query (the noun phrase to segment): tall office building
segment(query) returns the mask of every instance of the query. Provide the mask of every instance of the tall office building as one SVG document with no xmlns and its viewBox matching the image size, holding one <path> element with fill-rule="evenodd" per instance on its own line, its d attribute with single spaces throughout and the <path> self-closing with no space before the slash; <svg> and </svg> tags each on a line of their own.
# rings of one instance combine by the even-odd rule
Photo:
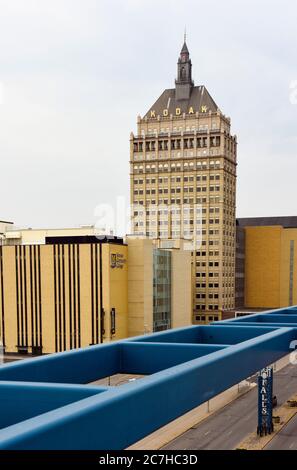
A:
<svg viewBox="0 0 297 470">
<path fill-rule="evenodd" d="M 145 115 L 137 118 L 137 135 L 131 134 L 130 161 L 130 179 L 132 214 L 132 229 L 134 234 L 149 236 L 160 241 L 183 238 L 193 240 L 189 245 L 193 255 L 193 321 L 200 323 L 221 319 L 227 311 L 234 309 L 235 293 L 235 224 L 237 145 L 236 136 L 231 136 L 231 121 L 220 110 L 204 85 L 195 86 L 192 77 L 192 64 L 185 39 L 178 61 L 175 88 L 165 90 Z"/>
</svg>

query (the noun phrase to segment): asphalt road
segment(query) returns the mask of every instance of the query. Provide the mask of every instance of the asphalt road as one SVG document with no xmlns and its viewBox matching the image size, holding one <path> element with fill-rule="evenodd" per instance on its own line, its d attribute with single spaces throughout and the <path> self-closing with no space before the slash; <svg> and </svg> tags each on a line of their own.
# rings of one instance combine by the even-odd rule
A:
<svg viewBox="0 0 297 470">
<path fill-rule="evenodd" d="M 265 448 L 264 450 L 297 450 L 297 416 L 293 417 L 288 423 L 273 439 Z"/>
<path fill-rule="evenodd" d="M 221 410 L 218 411 L 202 422 L 174 440 L 163 448 L 167 450 L 228 450 L 235 449 L 247 435 L 256 430 L 257 424 L 257 386 L 251 391 L 235 400 Z M 297 392 L 297 366 L 289 365 L 274 375 L 274 394 L 277 395 L 278 405 L 281 405 Z M 293 430 L 295 433 L 295 440 L 297 435 L 297 420 L 295 420 L 295 425 Z"/>
</svg>

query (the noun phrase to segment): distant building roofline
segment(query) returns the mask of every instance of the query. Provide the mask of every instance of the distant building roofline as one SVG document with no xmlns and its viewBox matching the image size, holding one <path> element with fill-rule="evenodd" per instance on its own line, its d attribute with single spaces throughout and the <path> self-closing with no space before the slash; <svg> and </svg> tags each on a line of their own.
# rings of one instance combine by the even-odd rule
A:
<svg viewBox="0 0 297 470">
<path fill-rule="evenodd" d="M 87 235 L 85 236 L 61 236 L 45 237 L 45 245 L 64 244 L 92 244 L 96 243 L 98 244 L 103 243 L 107 243 L 120 245 L 124 245 L 123 238 L 109 235 L 89 236 Z"/>
<path fill-rule="evenodd" d="M 297 228 L 297 216 L 275 216 L 273 217 L 259 217 L 241 218 L 237 218 L 236 223 L 237 227 L 268 226 L 281 226 L 284 228 Z"/>
<path fill-rule="evenodd" d="M 27 231 L 34 232 L 39 232 L 60 231 L 70 231 L 81 230 L 79 231 L 86 230 L 96 230 L 100 231 L 100 229 L 95 229 L 97 228 L 93 225 L 81 225 L 83 226 L 63 227 L 36 227 L 38 228 L 32 227 L 17 227 L 13 229 L 20 232 L 29 232 Z"/>
</svg>

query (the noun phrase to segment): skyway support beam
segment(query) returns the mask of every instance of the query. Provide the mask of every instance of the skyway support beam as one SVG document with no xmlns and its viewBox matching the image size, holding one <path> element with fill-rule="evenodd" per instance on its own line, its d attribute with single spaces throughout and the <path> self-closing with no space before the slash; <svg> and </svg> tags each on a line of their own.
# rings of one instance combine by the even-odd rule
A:
<svg viewBox="0 0 297 470">
<path fill-rule="evenodd" d="M 296 308 L 260 314 L 269 316 L 268 323 L 257 315 L 250 316 L 251 323 L 239 319 L 209 326 L 197 326 L 164 332 L 52 355 L 0 366 L 0 449 L 123 449 L 164 425 L 210 399 L 290 352 L 290 343 L 297 339 Z M 145 377 L 118 387 L 90 387 L 87 383 L 118 373 L 137 373 Z M 272 321 L 275 314 L 276 324 Z M 32 399 L 38 394 L 38 400 Z"/>
</svg>

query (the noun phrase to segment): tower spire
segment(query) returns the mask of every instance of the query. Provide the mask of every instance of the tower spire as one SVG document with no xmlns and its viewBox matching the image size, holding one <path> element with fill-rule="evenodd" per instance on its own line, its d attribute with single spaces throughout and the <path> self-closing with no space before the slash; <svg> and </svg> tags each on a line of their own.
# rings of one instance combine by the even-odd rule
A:
<svg viewBox="0 0 297 470">
<path fill-rule="evenodd" d="M 176 99 L 178 100 L 189 99 L 191 92 L 194 83 L 192 79 L 192 65 L 188 48 L 186 42 L 186 29 L 185 27 L 184 36 L 184 43 L 182 48 L 180 54 L 178 61 L 178 67 L 177 78 L 175 82 L 176 86 Z"/>
</svg>

